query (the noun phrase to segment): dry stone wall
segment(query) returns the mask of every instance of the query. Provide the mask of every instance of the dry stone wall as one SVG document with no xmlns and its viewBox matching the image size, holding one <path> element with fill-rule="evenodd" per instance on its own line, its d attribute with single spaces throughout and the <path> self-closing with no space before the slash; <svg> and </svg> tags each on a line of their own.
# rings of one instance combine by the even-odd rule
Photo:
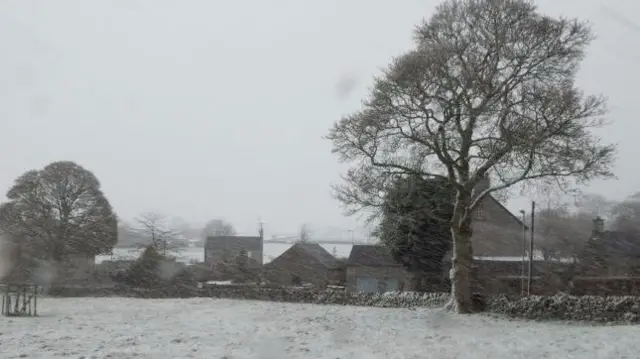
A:
<svg viewBox="0 0 640 359">
<path fill-rule="evenodd" d="M 119 286 L 105 287 L 75 287 L 51 288 L 47 294 L 54 296 L 69 297 L 106 296 L 120 296 L 144 298 L 179 298 L 202 297 L 249 300 L 273 301 L 330 305 L 343 305 L 406 308 L 430 308 L 443 306 L 449 299 L 449 293 L 420 293 L 410 292 L 375 294 L 349 293 L 339 290 L 318 290 L 307 288 L 268 288 L 257 286 L 211 286 L 204 288 L 181 286 L 153 289 L 142 289 Z M 542 296 L 520 297 L 500 295 L 485 298 L 485 311 L 493 313 L 518 318 L 538 320 L 582 321 L 605 323 L 640 323 L 640 297 L 632 296 L 574 296 L 562 294 L 551 296 Z"/>
</svg>

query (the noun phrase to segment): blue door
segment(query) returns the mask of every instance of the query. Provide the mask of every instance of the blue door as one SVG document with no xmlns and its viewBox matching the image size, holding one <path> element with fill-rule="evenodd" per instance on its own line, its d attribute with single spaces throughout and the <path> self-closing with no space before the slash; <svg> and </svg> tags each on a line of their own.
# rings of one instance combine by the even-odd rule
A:
<svg viewBox="0 0 640 359">
<path fill-rule="evenodd" d="M 378 292 L 378 282 L 376 278 L 370 277 L 356 277 L 356 291 L 359 292 L 370 293 L 374 293 Z"/>
</svg>

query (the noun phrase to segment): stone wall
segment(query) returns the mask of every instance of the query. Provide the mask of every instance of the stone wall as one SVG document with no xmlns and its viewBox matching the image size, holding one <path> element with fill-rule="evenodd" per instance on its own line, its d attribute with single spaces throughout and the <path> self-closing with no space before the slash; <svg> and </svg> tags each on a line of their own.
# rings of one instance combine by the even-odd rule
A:
<svg viewBox="0 0 640 359">
<path fill-rule="evenodd" d="M 180 298 L 203 297 L 229 299 L 270 301 L 318 304 L 387 307 L 434 307 L 443 306 L 449 298 L 449 293 L 417 293 L 413 292 L 393 293 L 374 293 L 370 294 L 358 293 L 348 293 L 343 290 L 320 290 L 312 288 L 290 287 L 265 287 L 249 285 L 211 285 L 203 288 L 179 286 L 155 289 L 144 289 L 119 286 L 85 287 L 78 286 L 50 288 L 46 294 L 57 297 L 105 297 L 112 296 L 146 298 Z"/>
<path fill-rule="evenodd" d="M 561 294 L 553 296 L 534 296 L 519 298 L 510 298 L 506 296 L 495 296 L 488 299 L 486 307 L 487 311 L 512 317 L 536 320 L 583 321 L 603 323 L 617 323 L 621 324 L 632 323 L 640 323 L 640 297 L 622 296 L 573 296 Z"/>
<path fill-rule="evenodd" d="M 111 296 L 121 296 L 143 298 L 179 298 L 202 297 L 318 304 L 405 308 L 420 307 L 442 307 L 449 299 L 449 293 L 420 293 L 410 292 L 374 294 L 355 293 L 333 290 L 320 290 L 309 288 L 268 288 L 256 286 L 240 285 L 238 286 L 213 286 L 202 288 L 179 286 L 150 290 L 145 290 L 120 286 L 50 288 L 48 295 L 64 297 Z M 499 295 L 486 298 L 485 310 L 492 313 L 519 318 L 538 320 L 584 321 L 603 323 L 640 323 L 640 297 L 606 296 L 573 296 L 561 294 L 553 296 L 542 296 L 520 297 Z"/>
</svg>

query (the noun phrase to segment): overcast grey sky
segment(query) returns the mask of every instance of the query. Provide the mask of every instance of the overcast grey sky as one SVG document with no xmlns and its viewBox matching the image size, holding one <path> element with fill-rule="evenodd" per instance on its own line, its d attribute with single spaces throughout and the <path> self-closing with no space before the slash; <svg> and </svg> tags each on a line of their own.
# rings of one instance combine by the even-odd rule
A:
<svg viewBox="0 0 640 359">
<path fill-rule="evenodd" d="M 21 173 L 57 160 L 73 160 L 95 173 L 120 217 L 131 218 L 143 211 L 157 211 L 201 222 L 216 216 L 232 221 L 241 232 L 253 232 L 261 215 L 271 233 L 295 232 L 302 222 L 311 222 L 315 228 L 333 227 L 347 231 L 356 219 L 343 217 L 338 203 L 330 196 L 330 184 L 338 181 L 341 168 L 330 151 L 330 143 L 321 138 L 340 115 L 357 108 L 374 74 L 394 56 L 411 46 L 411 28 L 433 10 L 438 1 L 416 0 L 269 0 L 218 1 L 210 0 L 2 0 L 0 4 L 0 187 L 4 192 Z M 620 144 L 620 158 L 616 168 L 619 181 L 593 185 L 592 190 L 617 199 L 640 190 L 637 136 L 640 126 L 637 115 L 640 49 L 640 26 L 629 22 L 640 9 L 637 0 L 538 1 L 544 11 L 592 20 L 597 36 L 578 80 L 586 91 L 608 95 L 613 123 L 602 135 Z M 516 212 L 525 203 L 523 199 L 512 199 L 508 206 Z"/>
</svg>

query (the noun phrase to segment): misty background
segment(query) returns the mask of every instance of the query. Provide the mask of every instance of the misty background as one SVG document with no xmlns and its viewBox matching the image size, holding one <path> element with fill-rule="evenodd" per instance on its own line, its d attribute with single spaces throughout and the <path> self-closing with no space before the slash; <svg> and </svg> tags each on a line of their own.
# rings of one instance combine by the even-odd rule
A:
<svg viewBox="0 0 640 359">
<path fill-rule="evenodd" d="M 330 150 L 331 143 L 321 138 L 341 115 L 357 109 L 376 73 L 394 56 L 410 47 L 413 26 L 431 13 L 438 1 L 399 0 L 395 1 L 243 1 L 233 2 L 148 0 L 93 1 L 69 0 L 45 1 L 7 0 L 0 2 L 0 79 L 0 187 L 4 192 L 20 174 L 58 160 L 72 160 L 92 171 L 100 180 L 106 195 L 121 219 L 131 220 L 142 212 L 155 211 L 201 225 L 212 218 L 225 218 L 242 234 L 255 234 L 259 220 L 264 220 L 266 234 L 297 234 L 301 225 L 309 222 L 316 237 L 350 238 L 349 229 L 358 227 L 357 237 L 365 237 L 362 220 L 343 216 L 339 203 L 331 197 L 331 184 L 339 182 L 343 169 Z M 582 67 L 577 86 L 589 93 L 602 93 L 609 98 L 611 125 L 603 130 L 602 137 L 619 144 L 619 159 L 614 170 L 619 180 L 593 183 L 587 190 L 617 201 L 639 191 L 635 156 L 640 123 L 636 119 L 637 85 L 640 81 L 638 41 L 640 26 L 626 16 L 640 11 L 640 4 L 631 0 L 566 2 L 536 1 L 542 10 L 554 15 L 564 14 L 590 20 L 597 36 Z M 527 197 L 512 197 L 507 205 L 513 213 L 529 206 Z"/>
</svg>

